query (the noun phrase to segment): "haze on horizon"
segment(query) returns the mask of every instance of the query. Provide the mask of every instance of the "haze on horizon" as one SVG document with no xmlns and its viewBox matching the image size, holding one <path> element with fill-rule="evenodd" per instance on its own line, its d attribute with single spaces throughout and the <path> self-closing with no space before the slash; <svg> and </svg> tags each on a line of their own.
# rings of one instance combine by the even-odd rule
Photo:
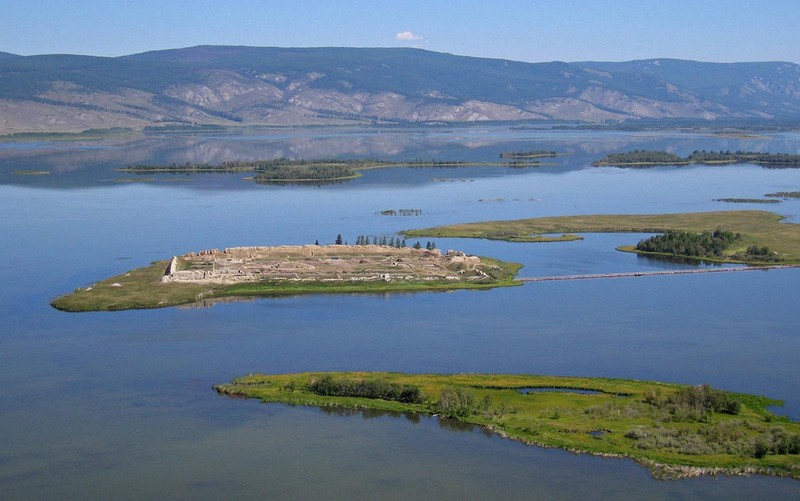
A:
<svg viewBox="0 0 800 501">
<path fill-rule="evenodd" d="M 649 0 L 530 2 L 521 1 L 491 2 L 445 0 L 434 3 L 416 0 L 402 2 L 349 0 L 334 3 L 312 0 L 285 2 L 264 2 L 257 0 L 218 2 L 211 0 L 160 2 L 145 0 L 137 2 L 103 2 L 95 0 L 55 1 L 0 0 L 0 51 L 23 55 L 63 53 L 104 56 L 115 56 L 198 45 L 236 45 L 294 47 L 416 47 L 439 52 L 531 62 L 557 61 L 624 61 L 637 59 L 670 58 L 715 62 L 780 61 L 800 63 L 800 31 L 795 29 L 800 17 L 800 4 L 790 0 L 766 0 L 757 3 L 740 0 L 695 2 L 684 0 L 666 2 Z"/>
</svg>

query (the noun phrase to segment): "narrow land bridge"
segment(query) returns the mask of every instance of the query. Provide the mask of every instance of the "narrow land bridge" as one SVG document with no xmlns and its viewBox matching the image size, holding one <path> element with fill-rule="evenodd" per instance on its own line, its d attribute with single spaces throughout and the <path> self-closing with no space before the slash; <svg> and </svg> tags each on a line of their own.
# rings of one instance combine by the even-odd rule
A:
<svg viewBox="0 0 800 501">
<path fill-rule="evenodd" d="M 610 278 L 641 277 L 643 276 L 674 275 L 729 272 L 758 271 L 762 271 L 774 269 L 800 268 L 800 264 L 795 264 L 791 265 L 779 265 L 736 267 L 705 268 L 691 269 L 662 270 L 656 271 L 629 272 L 594 274 L 562 275 L 555 276 L 523 277 L 515 279 L 524 282 L 532 282 L 553 281 Z"/>
</svg>

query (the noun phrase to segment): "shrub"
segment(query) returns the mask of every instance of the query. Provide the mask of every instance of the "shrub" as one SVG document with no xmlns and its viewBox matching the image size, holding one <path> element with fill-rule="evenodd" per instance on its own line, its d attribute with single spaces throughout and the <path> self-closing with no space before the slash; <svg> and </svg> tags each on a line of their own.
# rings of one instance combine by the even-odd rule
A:
<svg viewBox="0 0 800 501">
<path fill-rule="evenodd" d="M 405 403 L 422 403 L 421 391 L 418 387 L 410 385 L 402 385 L 381 380 L 362 380 L 334 379 L 331 375 L 327 374 L 319 378 L 312 380 L 308 386 L 308 390 L 319 395 L 328 396 L 344 396 L 390 400 Z"/>
<path fill-rule="evenodd" d="M 442 390 L 438 404 L 438 409 L 441 414 L 452 417 L 465 417 L 473 413 L 476 409 L 473 395 L 469 392 L 461 388 L 457 388 L 447 387 Z"/>
</svg>

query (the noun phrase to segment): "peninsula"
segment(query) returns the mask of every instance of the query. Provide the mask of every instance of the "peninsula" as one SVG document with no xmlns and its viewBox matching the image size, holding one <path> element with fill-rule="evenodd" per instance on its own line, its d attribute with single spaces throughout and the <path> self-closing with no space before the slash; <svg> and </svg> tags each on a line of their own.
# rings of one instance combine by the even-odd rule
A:
<svg viewBox="0 0 800 501">
<path fill-rule="evenodd" d="M 601 233 L 624 232 L 649 233 L 670 233 L 670 240 L 678 244 L 673 246 L 640 242 L 641 245 L 628 245 L 618 248 L 625 251 L 690 258 L 725 263 L 741 263 L 754 265 L 775 264 L 800 264 L 800 224 L 782 222 L 784 216 L 764 211 L 718 211 L 712 212 L 643 215 L 600 215 L 566 216 L 468 223 L 404 231 L 405 237 L 480 238 L 521 242 L 572 240 L 580 238 L 573 233 Z M 723 242 L 715 241 L 715 234 L 721 238 Z"/>
<path fill-rule="evenodd" d="M 476 374 L 430 375 L 358 372 L 354 373 L 314 373 L 271 375 L 255 374 L 237 378 L 231 383 L 213 387 L 219 394 L 260 399 L 265 402 L 436 415 L 487 428 L 503 436 L 526 443 L 612 457 L 629 457 L 649 468 L 654 475 L 663 478 L 676 478 L 709 474 L 768 474 L 800 478 L 800 424 L 768 412 L 767 406 L 781 405 L 780 401 L 758 396 L 721 391 L 705 385 L 695 386 L 617 379 L 520 375 L 484 375 Z"/>
<path fill-rule="evenodd" d="M 437 249 L 364 244 L 360 245 L 321 245 L 254 247 L 239 247 L 192 252 L 125 273 L 76 290 L 52 301 L 52 306 L 63 311 L 93 311 L 155 308 L 190 303 L 211 298 L 227 297 L 288 295 L 308 293 L 339 293 L 481 289 L 520 284 L 513 279 L 521 265 L 468 255 L 457 251 L 441 252 Z"/>
<path fill-rule="evenodd" d="M 712 152 L 714 151 L 696 150 L 687 157 L 681 157 L 675 154 L 664 151 L 635 150 L 624 153 L 612 153 L 600 160 L 593 162 L 592 166 L 639 167 L 645 167 L 663 165 L 678 165 L 701 164 L 709 165 L 722 164 L 736 164 L 747 163 L 776 168 L 800 168 L 800 155 L 794 154 L 739 151 L 734 152 L 726 151 Z"/>
</svg>

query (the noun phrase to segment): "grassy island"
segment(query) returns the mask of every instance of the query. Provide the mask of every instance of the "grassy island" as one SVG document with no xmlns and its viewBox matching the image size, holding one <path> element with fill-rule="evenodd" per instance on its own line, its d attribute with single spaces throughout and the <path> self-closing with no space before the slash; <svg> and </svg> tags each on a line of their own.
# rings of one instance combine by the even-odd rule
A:
<svg viewBox="0 0 800 501">
<path fill-rule="evenodd" d="M 769 474 L 800 478 L 800 424 L 772 414 L 765 408 L 782 402 L 763 397 L 716 390 L 706 385 L 694 386 L 616 379 L 514 375 L 416 375 L 393 373 L 305 373 L 278 375 L 248 375 L 213 388 L 221 394 L 261 399 L 265 402 L 437 415 L 488 428 L 504 436 L 530 444 L 613 457 L 630 457 L 649 468 L 654 475 L 665 478 L 675 478 L 708 474 Z"/>
<path fill-rule="evenodd" d="M 781 222 L 783 217 L 774 213 L 763 211 L 719 211 L 712 212 L 647 215 L 596 215 L 551 217 L 470 223 L 404 231 L 406 237 L 481 238 L 521 242 L 540 241 L 542 235 L 555 234 L 628 232 L 663 233 L 670 231 L 679 231 L 700 234 L 722 230 L 738 234 L 719 255 L 695 255 L 688 253 L 656 252 L 637 250 L 634 245 L 620 247 L 620 250 L 646 253 L 670 255 L 722 262 L 753 264 L 800 264 L 800 224 Z"/>
<path fill-rule="evenodd" d="M 517 168 L 534 167 L 541 165 L 539 161 L 524 157 L 512 157 L 509 161 L 493 162 L 471 162 L 455 160 L 419 160 L 400 162 L 371 159 L 337 160 L 302 160 L 283 159 L 251 161 L 231 161 L 215 165 L 190 163 L 162 165 L 137 165 L 116 169 L 120 172 L 138 174 L 161 174 L 238 173 L 253 174 L 248 178 L 258 183 L 308 183 L 345 181 L 361 176 L 361 171 L 374 169 L 403 167 L 412 168 L 443 168 L 489 166 L 497 166 Z"/>
<path fill-rule="evenodd" d="M 702 150 L 696 150 L 687 157 L 681 157 L 675 154 L 664 151 L 635 150 L 624 153 L 612 153 L 600 160 L 593 162 L 592 166 L 639 167 L 643 167 L 663 165 L 678 165 L 701 164 L 711 165 L 718 164 L 732 164 L 747 163 L 776 168 L 800 168 L 800 155 L 793 154 L 738 151 L 734 152 L 724 151 L 715 152 Z"/>
<path fill-rule="evenodd" d="M 556 157 L 559 154 L 555 151 L 547 150 L 530 150 L 526 151 L 509 151 L 500 153 L 500 158 L 520 159 L 531 158 Z"/>
<path fill-rule="evenodd" d="M 63 311 L 102 311 L 155 308 L 191 303 L 212 298 L 290 295 L 310 293 L 349 293 L 430 291 L 461 289 L 485 289 L 519 284 L 514 278 L 521 265 L 449 251 L 445 254 L 435 249 L 362 244 L 358 245 L 318 245 L 263 247 L 241 247 L 193 252 L 128 272 L 76 290 L 53 300 L 52 306 Z"/>
</svg>

